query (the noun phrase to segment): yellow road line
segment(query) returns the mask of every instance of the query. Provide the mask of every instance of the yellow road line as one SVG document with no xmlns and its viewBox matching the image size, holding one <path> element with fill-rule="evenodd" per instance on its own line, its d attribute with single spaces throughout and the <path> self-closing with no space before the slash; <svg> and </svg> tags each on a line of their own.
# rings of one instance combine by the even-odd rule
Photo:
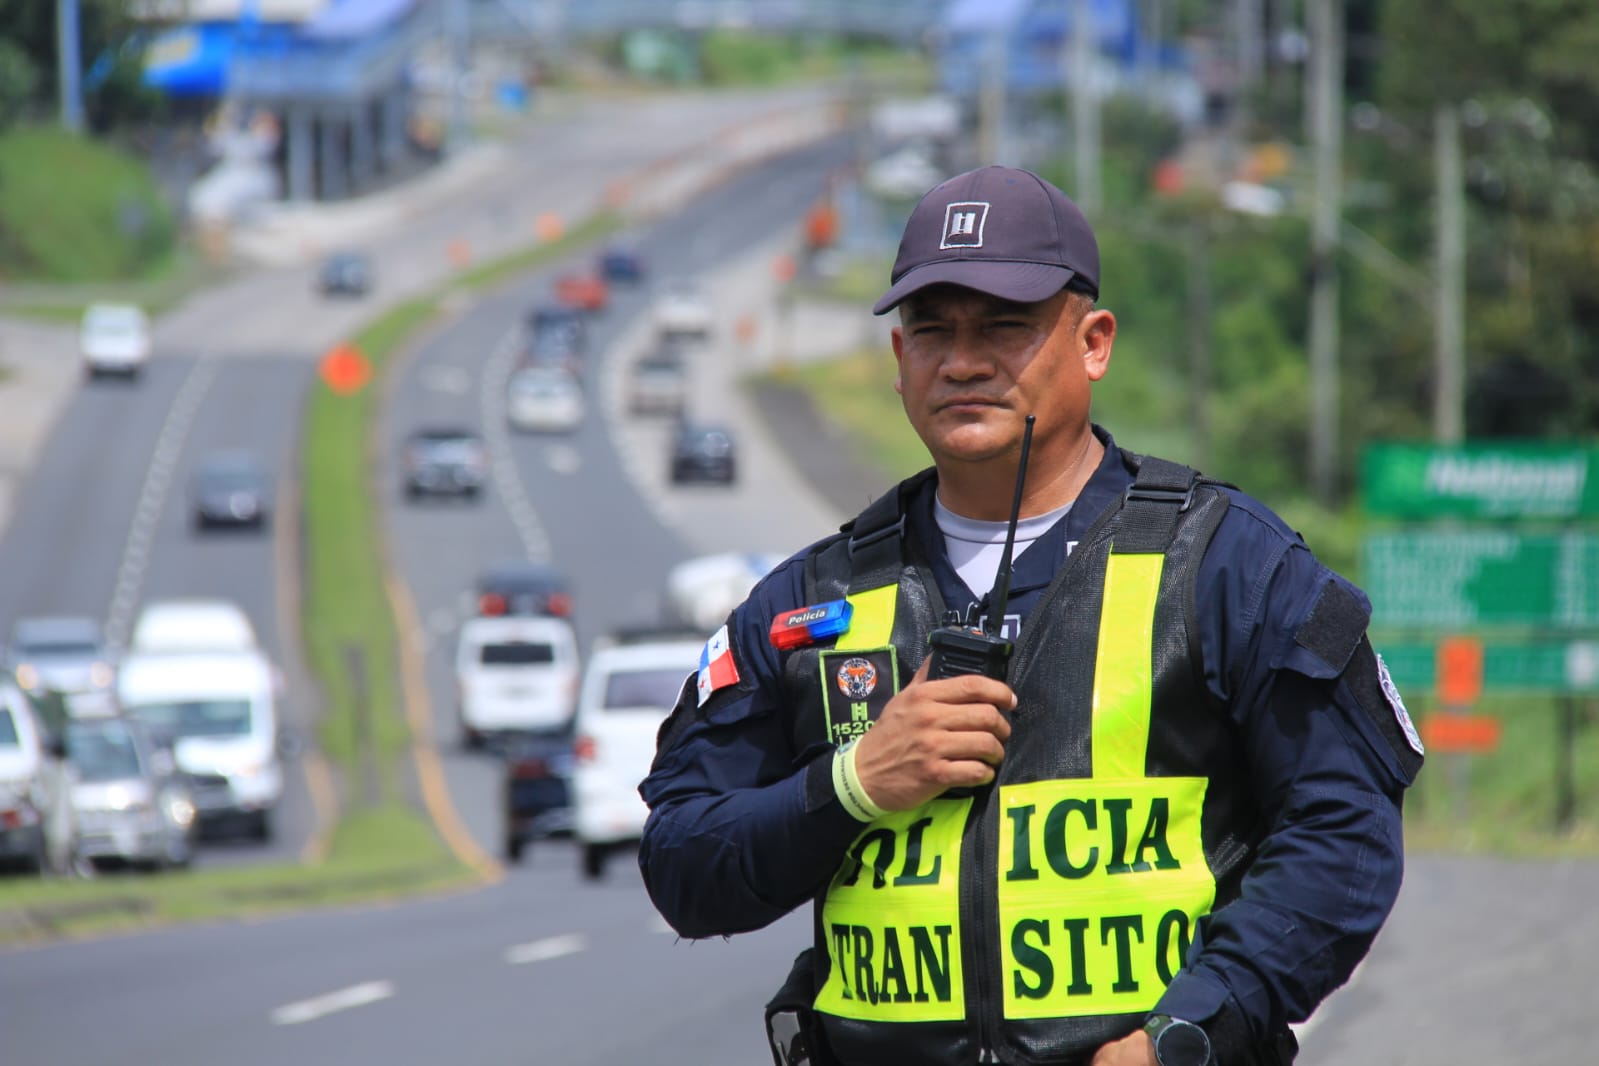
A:
<svg viewBox="0 0 1599 1066">
<path fill-rule="evenodd" d="M 394 575 L 393 569 L 385 566 L 385 581 L 396 622 L 402 689 L 407 719 L 412 736 L 412 750 L 425 807 L 437 830 L 458 859 L 492 882 L 503 878 L 502 866 L 481 848 L 462 822 L 450 796 L 436 748 L 432 740 L 432 706 L 427 687 L 423 658 L 411 636 L 420 631 L 419 616 L 408 586 Z"/>
</svg>

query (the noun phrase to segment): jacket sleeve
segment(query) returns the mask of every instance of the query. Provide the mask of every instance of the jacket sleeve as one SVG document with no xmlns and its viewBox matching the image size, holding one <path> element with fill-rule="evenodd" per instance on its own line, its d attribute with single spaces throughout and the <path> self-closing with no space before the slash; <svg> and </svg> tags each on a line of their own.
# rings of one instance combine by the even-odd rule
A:
<svg viewBox="0 0 1599 1066">
<path fill-rule="evenodd" d="M 660 732 L 654 765 L 639 790 L 650 810 L 640 850 L 640 866 L 653 903 L 672 927 L 686 938 L 725 935 L 765 927 L 820 892 L 863 827 L 838 802 L 832 787 L 832 749 L 795 753 L 781 691 L 781 661 L 766 639 L 766 628 L 777 611 L 800 604 L 799 564 L 790 563 L 766 580 L 730 618 L 726 631 L 738 679 L 701 699 L 693 677 L 685 685 L 675 711 Z"/>
<path fill-rule="evenodd" d="M 1365 634 L 1370 604 L 1358 589 L 1317 562 L 1300 540 L 1267 514 L 1240 514 L 1226 543 L 1220 533 L 1201 571 L 1197 592 L 1207 684 L 1238 724 L 1266 832 L 1242 880 L 1239 898 L 1203 919 L 1188 963 L 1168 987 L 1156 1010 L 1207 1024 L 1217 1045 L 1218 1060 L 1309 1016 L 1324 998 L 1346 981 L 1367 952 L 1396 900 L 1403 871 L 1401 797 L 1421 765 L 1421 748 L 1400 698 Z"/>
</svg>

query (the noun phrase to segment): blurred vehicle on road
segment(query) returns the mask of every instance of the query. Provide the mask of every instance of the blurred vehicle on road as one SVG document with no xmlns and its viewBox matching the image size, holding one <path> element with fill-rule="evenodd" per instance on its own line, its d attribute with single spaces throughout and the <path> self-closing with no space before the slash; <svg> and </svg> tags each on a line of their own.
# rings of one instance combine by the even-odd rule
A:
<svg viewBox="0 0 1599 1066">
<path fill-rule="evenodd" d="M 915 145 L 909 145 L 876 160 L 867 168 L 864 180 L 867 189 L 878 197 L 892 201 L 915 201 L 947 176 L 935 163 L 926 149 Z"/>
<path fill-rule="evenodd" d="M 72 792 L 78 831 L 78 855 L 95 865 L 128 864 L 154 869 L 184 867 L 192 861 L 196 828 L 194 806 L 185 776 L 176 770 L 171 753 L 156 742 L 137 721 L 118 715 L 68 721 L 65 733 L 65 749 L 78 777 Z"/>
<path fill-rule="evenodd" d="M 557 303 L 547 303 L 536 305 L 527 317 L 527 346 L 530 353 L 543 343 L 568 348 L 580 357 L 586 352 L 588 336 L 585 312 L 577 308 Z"/>
<path fill-rule="evenodd" d="M 220 650 L 132 652 L 123 660 L 118 679 L 118 700 L 127 716 L 139 722 L 161 743 L 170 747 L 178 768 L 188 774 L 196 816 L 206 830 L 242 829 L 255 840 L 271 839 L 273 813 L 284 792 L 284 773 L 279 752 L 278 671 L 259 650 Z"/>
<path fill-rule="evenodd" d="M 150 600 L 141 609 L 135 621 L 129 646 L 131 651 L 146 652 L 237 651 L 253 650 L 258 646 L 254 628 L 247 615 L 238 605 L 224 599 L 189 597 Z"/>
<path fill-rule="evenodd" d="M 45 710 L 46 697 L 26 692 L 8 680 L 0 680 L 0 865 L 20 867 L 26 873 L 69 873 L 76 851 L 77 823 L 72 793 L 76 776 L 66 759 L 63 735 L 67 717 L 63 709 L 52 715 Z"/>
<path fill-rule="evenodd" d="M 674 433 L 669 463 L 670 480 L 675 484 L 695 482 L 733 483 L 736 477 L 736 448 L 730 432 L 722 426 L 684 421 L 679 424 Z"/>
<path fill-rule="evenodd" d="M 667 284 L 656 297 L 652 310 L 652 318 L 658 335 L 668 338 L 703 339 L 709 336 L 713 329 L 713 316 L 709 301 L 697 282 L 678 280 Z"/>
<path fill-rule="evenodd" d="M 131 378 L 136 377 L 149 360 L 152 347 L 151 323 L 145 312 L 137 305 L 117 303 L 94 303 L 87 307 L 81 319 L 79 331 L 79 347 L 87 375 L 92 378 L 110 374 L 118 374 Z"/>
<path fill-rule="evenodd" d="M 598 263 L 599 274 L 609 281 L 617 283 L 636 283 L 642 280 L 647 272 L 642 254 L 634 245 L 619 241 L 613 241 L 605 246 L 600 253 Z"/>
<path fill-rule="evenodd" d="M 609 284 L 601 274 L 587 272 L 572 272 L 556 278 L 554 289 L 555 298 L 564 305 L 585 311 L 597 313 L 605 310 L 609 302 Z"/>
<path fill-rule="evenodd" d="M 272 506 L 272 484 L 265 467 L 254 452 L 231 450 L 208 454 L 201 459 L 193 474 L 190 490 L 194 527 L 201 531 L 217 528 L 237 528 L 262 529 L 268 523 Z"/>
<path fill-rule="evenodd" d="M 460 627 L 455 662 L 463 746 L 477 749 L 488 739 L 560 731 L 570 726 L 577 692 L 580 665 L 575 633 L 570 623 L 554 616 L 471 617 Z"/>
<path fill-rule="evenodd" d="M 370 260 L 364 254 L 353 251 L 334 252 L 323 260 L 317 275 L 316 289 L 322 296 L 365 296 L 372 288 L 374 277 Z"/>
<path fill-rule="evenodd" d="M 668 573 L 666 583 L 666 606 L 671 619 L 708 636 L 724 621 L 733 609 L 746 598 L 757 582 L 787 557 L 776 553 L 725 552 L 694 557 L 674 566 Z"/>
<path fill-rule="evenodd" d="M 407 437 L 402 448 L 402 481 L 406 498 L 412 500 L 435 496 L 450 496 L 474 499 L 479 495 L 488 474 L 487 450 L 478 434 L 464 428 L 437 426 L 416 430 Z"/>
<path fill-rule="evenodd" d="M 688 396 L 688 383 L 686 361 L 678 343 L 668 341 L 657 346 L 634 363 L 627 384 L 628 406 L 634 414 L 663 414 L 680 417 L 686 407 Z"/>
<path fill-rule="evenodd" d="M 75 714 L 106 714 L 115 711 L 113 684 L 115 680 L 117 655 L 106 643 L 99 623 L 93 618 L 82 616 L 20 617 L 13 625 L 7 660 L 17 685 L 30 694 L 59 693 L 69 711 Z"/>
<path fill-rule="evenodd" d="M 548 615 L 558 617 L 570 617 L 573 605 L 569 585 L 564 575 L 551 564 L 523 559 L 513 559 L 492 563 L 482 571 L 476 581 L 476 611 L 484 617 Z"/>
<path fill-rule="evenodd" d="M 531 735 L 508 740 L 504 754 L 502 789 L 503 833 L 503 855 L 508 862 L 520 863 L 529 844 L 540 838 L 568 833 L 571 827 L 570 787 L 574 760 L 572 735 L 568 728 L 546 735 Z"/>
<path fill-rule="evenodd" d="M 572 781 L 572 832 L 580 850 L 583 875 L 593 880 L 602 877 L 609 857 L 621 846 L 638 843 L 649 811 L 637 791 L 655 756 L 657 732 L 697 667 L 704 641 L 686 634 L 640 632 L 597 644 L 588 657 L 574 721 L 576 761 Z"/>
<path fill-rule="evenodd" d="M 582 386 L 568 370 L 552 366 L 529 366 L 516 371 L 510 378 L 507 388 L 507 419 L 512 428 L 527 432 L 569 432 L 579 427 L 583 420 L 586 406 Z"/>
</svg>

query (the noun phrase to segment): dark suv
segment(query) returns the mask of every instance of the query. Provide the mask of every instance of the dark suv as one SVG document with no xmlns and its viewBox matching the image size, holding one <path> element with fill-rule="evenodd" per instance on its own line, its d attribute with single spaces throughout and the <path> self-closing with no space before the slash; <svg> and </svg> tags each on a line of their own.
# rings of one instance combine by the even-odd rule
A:
<svg viewBox="0 0 1599 1066">
<path fill-rule="evenodd" d="M 553 565 L 523 560 L 511 560 L 491 565 L 479 575 L 476 586 L 478 613 L 482 615 L 547 615 L 571 617 L 572 598 L 565 578 Z"/>
<path fill-rule="evenodd" d="M 675 434 L 670 461 L 670 478 L 673 483 L 696 482 L 712 482 L 730 484 L 735 480 L 736 470 L 735 446 L 731 434 L 722 427 L 684 421 L 680 423 Z"/>
</svg>

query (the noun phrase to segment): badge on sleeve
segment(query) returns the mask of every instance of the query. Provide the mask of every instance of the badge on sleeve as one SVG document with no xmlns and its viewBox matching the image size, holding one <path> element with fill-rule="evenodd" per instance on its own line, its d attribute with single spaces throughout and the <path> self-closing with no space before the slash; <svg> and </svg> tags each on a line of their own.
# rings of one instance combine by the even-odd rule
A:
<svg viewBox="0 0 1599 1066">
<path fill-rule="evenodd" d="M 897 659 L 894 647 L 875 649 L 823 652 L 820 657 L 820 668 L 828 719 L 829 742 L 839 745 L 863 735 L 880 715 L 887 703 L 898 691 Z"/>
<path fill-rule="evenodd" d="M 1376 657 L 1380 685 L 1406 741 L 1417 755 L 1425 755 L 1423 743 L 1381 655 L 1377 653 Z"/>
<path fill-rule="evenodd" d="M 709 640 L 701 653 L 697 678 L 698 705 L 703 706 L 717 690 L 736 683 L 740 680 L 731 645 L 728 628 L 725 623 Z"/>
</svg>

